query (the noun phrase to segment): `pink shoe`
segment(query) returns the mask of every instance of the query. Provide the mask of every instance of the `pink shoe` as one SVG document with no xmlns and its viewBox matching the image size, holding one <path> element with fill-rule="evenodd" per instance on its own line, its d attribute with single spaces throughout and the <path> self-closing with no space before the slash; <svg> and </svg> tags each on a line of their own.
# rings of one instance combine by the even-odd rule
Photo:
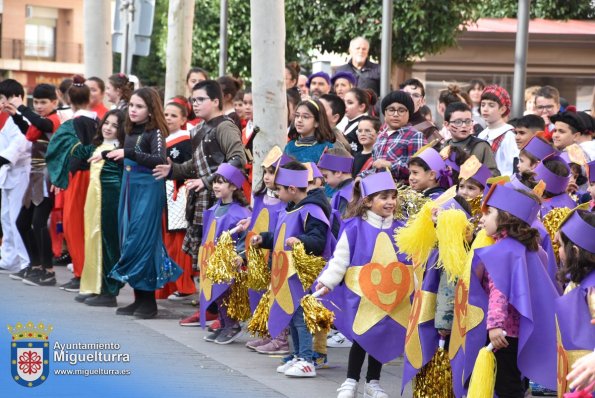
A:
<svg viewBox="0 0 595 398">
<path fill-rule="evenodd" d="M 272 340 L 268 343 L 263 345 L 256 348 L 255 351 L 262 354 L 277 355 L 285 355 L 289 354 L 289 344 L 285 336 L 282 338 L 276 338 Z"/>
<path fill-rule="evenodd" d="M 269 337 L 264 337 L 266 338 L 262 338 L 253 340 L 247 342 L 245 346 L 250 349 L 252 350 L 256 350 L 256 348 L 264 345 L 269 343 L 272 339 Z"/>
</svg>

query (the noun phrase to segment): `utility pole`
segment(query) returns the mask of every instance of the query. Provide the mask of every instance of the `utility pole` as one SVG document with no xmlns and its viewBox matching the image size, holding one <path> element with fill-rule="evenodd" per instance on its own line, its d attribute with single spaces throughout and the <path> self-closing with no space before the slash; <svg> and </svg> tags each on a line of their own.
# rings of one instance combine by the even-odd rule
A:
<svg viewBox="0 0 595 398">
<path fill-rule="evenodd" d="M 393 12 L 393 0 L 383 0 L 382 4 L 383 8 L 382 13 L 382 29 L 381 52 L 381 77 L 380 98 L 382 98 L 389 93 L 390 89 L 392 58 L 392 34 L 393 30 L 392 26 Z"/>
<path fill-rule="evenodd" d="M 219 76 L 224 76 L 227 70 L 228 50 L 228 37 L 227 33 L 228 27 L 228 0 L 220 0 L 220 38 L 219 61 Z"/>
<path fill-rule="evenodd" d="M 512 108 L 512 117 L 522 117 L 524 110 L 524 93 L 526 82 L 527 54 L 528 50 L 530 2 L 531 0 L 518 0 L 517 25 L 514 70 Z"/>
<path fill-rule="evenodd" d="M 134 0 L 122 0 L 120 9 L 122 17 L 125 21 L 124 27 L 123 44 L 123 48 L 121 60 L 121 72 L 126 74 L 130 74 L 131 68 L 131 62 L 129 62 L 129 52 L 130 32 L 134 19 L 135 8 L 134 4 Z"/>
<path fill-rule="evenodd" d="M 252 184 L 255 191 L 262 178 L 261 162 L 274 145 L 284 148 L 287 141 L 287 98 L 284 75 L 285 61 L 285 29 L 284 0 L 250 0 L 251 24 L 251 38 L 252 56 L 251 60 L 252 78 L 253 114 L 255 126 L 260 128 L 254 139 L 253 152 L 254 158 L 253 179 Z"/>
<path fill-rule="evenodd" d="M 103 79 L 112 74 L 112 55 L 111 32 L 111 11 L 110 2 L 101 0 L 84 0 L 83 7 L 84 51 L 84 73 L 86 78 L 96 76 Z"/>
<path fill-rule="evenodd" d="M 195 0 L 170 0 L 168 14 L 168 27 L 165 87 L 165 101 L 177 95 L 184 95 L 186 90 L 185 75 L 190 68 L 192 51 L 192 35 L 194 12 Z"/>
</svg>

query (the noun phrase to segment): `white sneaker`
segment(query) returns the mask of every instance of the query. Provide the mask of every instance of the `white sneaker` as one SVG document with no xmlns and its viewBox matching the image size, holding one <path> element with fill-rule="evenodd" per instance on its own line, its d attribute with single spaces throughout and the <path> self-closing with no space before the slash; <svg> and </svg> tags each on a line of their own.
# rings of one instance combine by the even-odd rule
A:
<svg viewBox="0 0 595 398">
<path fill-rule="evenodd" d="M 277 367 L 277 372 L 280 373 L 285 373 L 285 371 L 291 367 L 296 363 L 298 362 L 298 358 L 294 357 L 294 358 L 283 364 Z"/>
<path fill-rule="evenodd" d="M 314 364 L 303 359 L 299 358 L 295 363 L 284 372 L 285 376 L 296 377 L 316 377 L 316 372 Z"/>
<path fill-rule="evenodd" d="M 358 387 L 358 383 L 355 379 L 347 378 L 343 383 L 337 390 L 338 393 L 337 398 L 355 398 L 357 394 Z"/>
<path fill-rule="evenodd" d="M 182 294 L 177 291 L 168 296 L 168 300 L 175 301 L 181 301 L 190 300 L 192 299 L 192 295 L 190 294 Z"/>
<path fill-rule="evenodd" d="M 364 398 L 389 398 L 389 396 L 382 388 L 379 384 L 379 380 L 372 380 L 368 383 L 365 383 L 364 396 Z"/>
<path fill-rule="evenodd" d="M 338 332 L 337 333 L 327 338 L 327 345 L 328 347 L 339 348 L 349 348 L 352 346 L 352 342 L 345 337 L 342 333 Z"/>
</svg>

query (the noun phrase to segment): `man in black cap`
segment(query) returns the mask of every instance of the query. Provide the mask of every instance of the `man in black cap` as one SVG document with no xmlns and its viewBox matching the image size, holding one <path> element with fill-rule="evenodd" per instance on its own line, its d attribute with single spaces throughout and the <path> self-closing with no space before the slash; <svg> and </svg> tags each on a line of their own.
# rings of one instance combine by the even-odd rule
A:
<svg viewBox="0 0 595 398">
<path fill-rule="evenodd" d="M 363 89 L 368 88 L 373 90 L 378 95 L 380 95 L 380 67 L 379 65 L 368 60 L 368 54 L 370 46 L 368 40 L 362 37 L 357 37 L 351 40 L 349 49 L 350 59 L 347 64 L 342 65 L 337 68 L 335 72 L 351 72 L 357 81 L 356 86 Z"/>
</svg>

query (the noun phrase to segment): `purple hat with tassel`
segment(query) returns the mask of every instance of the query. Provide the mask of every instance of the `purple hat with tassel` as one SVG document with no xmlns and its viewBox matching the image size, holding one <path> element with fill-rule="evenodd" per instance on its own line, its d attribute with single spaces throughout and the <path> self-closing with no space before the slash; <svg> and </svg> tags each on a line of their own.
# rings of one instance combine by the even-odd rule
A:
<svg viewBox="0 0 595 398">
<path fill-rule="evenodd" d="M 542 160 L 550 156 L 554 155 L 558 155 L 559 153 L 553 146 L 539 137 L 534 135 L 521 150 L 524 150 L 536 158 Z"/>
<path fill-rule="evenodd" d="M 308 188 L 308 178 L 309 170 L 292 170 L 281 167 L 279 167 L 276 174 L 275 179 L 276 184 L 288 187 L 293 186 L 299 188 Z"/>
<path fill-rule="evenodd" d="M 496 208 L 500 210 L 505 211 L 522 220 L 531 226 L 535 220 L 540 209 L 540 204 L 530 197 L 517 191 L 514 188 L 498 183 L 492 185 L 489 192 L 484 196 L 484 200 L 482 206 L 482 211 L 486 212 L 488 206 Z"/>
<path fill-rule="evenodd" d="M 563 223 L 560 229 L 568 238 L 571 241 L 576 245 L 589 252 L 595 255 L 595 239 L 592 238 L 595 236 L 595 227 L 592 226 L 583 219 L 577 211 L 573 211 L 567 219 Z"/>
<path fill-rule="evenodd" d="M 430 169 L 436 173 L 436 179 L 440 184 L 444 188 L 449 188 L 452 184 L 452 175 L 451 170 L 447 169 L 446 164 L 440 153 L 431 147 L 428 147 L 424 149 L 417 152 L 411 159 L 418 158 L 423 160 L 427 164 Z"/>
<path fill-rule="evenodd" d="M 365 177 L 361 180 L 361 187 L 362 197 L 366 197 L 378 192 L 388 190 L 396 190 L 397 188 L 394 180 L 391 173 L 386 171 L 382 171 L 374 174 L 369 175 Z"/>
<path fill-rule="evenodd" d="M 328 170 L 333 171 L 337 171 L 351 174 L 353 166 L 354 159 L 351 157 L 347 157 L 332 155 L 327 153 L 323 153 L 318 163 L 319 168 Z"/>
<path fill-rule="evenodd" d="M 235 167 L 228 163 L 223 163 L 218 166 L 216 173 L 222 176 L 235 186 L 241 188 L 246 180 L 247 180 L 242 171 L 236 167 Z"/>
<path fill-rule="evenodd" d="M 560 156 L 553 156 L 542 160 L 542 162 L 534 169 L 536 181 L 543 180 L 546 185 L 545 190 L 555 195 L 564 193 L 570 181 L 570 170 L 566 162 Z M 559 176 L 548 169 L 545 164 L 546 163 L 554 160 L 558 160 L 567 168 L 567 176 Z"/>
<path fill-rule="evenodd" d="M 324 178 L 316 164 L 313 162 L 309 162 L 305 163 L 301 163 L 308 169 L 308 178 L 309 182 L 313 181 L 316 178 Z"/>
<path fill-rule="evenodd" d="M 453 209 L 457 210 L 461 210 L 466 215 L 467 219 L 471 219 L 471 215 L 461 206 L 459 202 L 457 202 L 453 197 L 445 202 L 441 205 L 440 206 L 441 209 L 446 210 Z"/>
</svg>

